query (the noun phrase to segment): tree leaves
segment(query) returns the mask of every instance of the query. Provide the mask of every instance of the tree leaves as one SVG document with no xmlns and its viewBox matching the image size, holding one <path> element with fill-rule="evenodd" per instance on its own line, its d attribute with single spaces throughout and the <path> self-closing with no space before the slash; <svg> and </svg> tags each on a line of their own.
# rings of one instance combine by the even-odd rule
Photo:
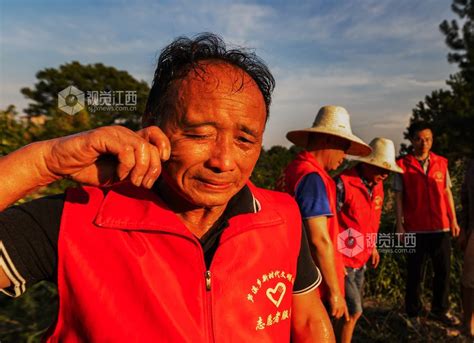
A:
<svg viewBox="0 0 474 343">
<path fill-rule="evenodd" d="M 417 121 L 426 121 L 432 125 L 434 137 L 433 150 L 448 157 L 452 161 L 465 158 L 473 155 L 474 139 L 473 135 L 474 127 L 474 0 L 453 0 L 452 9 L 464 22 L 458 23 L 455 19 L 449 22 L 445 20 L 440 25 L 440 30 L 445 36 L 446 45 L 453 51 L 448 54 L 448 63 L 457 63 L 460 69 L 456 74 L 450 76 L 446 83 L 449 89 L 445 90 L 439 89 L 426 96 L 424 100 L 419 102 L 413 110 L 413 114 L 410 120 L 410 124 Z M 410 149 L 402 144 L 401 153 L 405 153 Z M 404 136 L 408 139 L 408 132 L 404 131 Z"/>
</svg>

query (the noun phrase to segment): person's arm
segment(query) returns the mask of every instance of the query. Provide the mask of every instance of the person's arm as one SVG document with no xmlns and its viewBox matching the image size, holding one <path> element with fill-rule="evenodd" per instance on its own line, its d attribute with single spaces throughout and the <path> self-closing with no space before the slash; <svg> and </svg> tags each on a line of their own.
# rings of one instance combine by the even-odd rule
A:
<svg viewBox="0 0 474 343">
<path fill-rule="evenodd" d="M 108 126 L 69 136 L 33 143 L 0 158 L 0 178 L 2 185 L 0 192 L 0 211 L 40 186 L 44 186 L 64 177 L 68 177 L 81 183 L 96 185 L 109 183 L 129 177 L 136 186 L 144 186 L 150 188 L 161 172 L 161 160 L 169 159 L 170 147 L 169 140 L 158 127 L 150 127 L 136 133 L 124 127 L 118 126 Z M 114 155 L 116 160 L 108 159 L 99 159 L 105 155 Z"/>
<path fill-rule="evenodd" d="M 325 308 L 315 290 L 302 294 L 293 295 L 292 300 L 292 308 L 291 341 L 298 343 L 308 342 L 329 343 L 335 342 L 334 332 Z"/>
<path fill-rule="evenodd" d="M 161 170 L 161 160 L 169 159 L 170 151 L 170 144 L 168 139 L 158 127 L 149 127 L 136 133 L 124 127 L 118 126 L 110 126 L 88 131 L 75 135 L 33 143 L 0 158 L 0 179 L 2 183 L 0 190 L 0 212 L 16 201 L 35 189 L 65 177 L 70 178 L 81 183 L 96 185 L 101 185 L 128 178 L 137 186 L 151 187 L 160 174 Z M 12 283 L 7 274 L 8 270 L 0 264 L 0 288 L 8 288 Z M 109 156 L 103 160 L 104 155 Z"/>
<path fill-rule="evenodd" d="M 21 295 L 29 288 L 38 282 L 45 280 L 54 281 L 57 265 L 57 246 L 62 213 L 66 194 L 58 194 L 44 197 L 10 207 L 0 213 L 0 265 L 10 281 L 10 286 L 6 288 L 0 286 L 0 291 L 11 297 L 17 297 Z"/>
<path fill-rule="evenodd" d="M 448 214 L 449 212 L 450 221 L 450 225 L 451 233 L 453 237 L 458 237 L 460 232 L 460 228 L 458 223 L 457 221 L 455 207 L 453 196 L 450 188 L 448 186 L 445 190 L 446 196 L 448 201 L 449 209 Z"/>
<path fill-rule="evenodd" d="M 320 268 L 324 280 L 328 287 L 330 295 L 329 299 L 331 310 L 331 315 L 337 318 L 344 316 L 348 317 L 348 312 L 345 300 L 340 289 L 336 271 L 334 252 L 334 248 L 327 227 L 327 217 L 325 216 L 304 219 L 305 226 L 308 231 L 309 242 L 312 254 L 318 267 Z"/>
<path fill-rule="evenodd" d="M 377 268 L 380 262 L 380 256 L 376 247 L 374 247 L 371 256 L 371 264 L 374 269 Z"/>
</svg>

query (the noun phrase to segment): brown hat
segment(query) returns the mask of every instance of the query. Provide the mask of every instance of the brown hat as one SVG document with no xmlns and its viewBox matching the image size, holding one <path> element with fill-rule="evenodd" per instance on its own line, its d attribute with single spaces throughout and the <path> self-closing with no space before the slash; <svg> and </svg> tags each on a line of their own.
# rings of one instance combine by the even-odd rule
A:
<svg viewBox="0 0 474 343">
<path fill-rule="evenodd" d="M 338 106 L 328 105 L 330 106 L 325 106 L 320 109 L 311 128 L 291 131 L 287 133 L 286 138 L 296 145 L 302 147 L 306 147 L 308 143 L 308 138 L 310 133 L 323 133 L 345 139 L 351 143 L 350 147 L 346 153 L 351 155 L 360 156 L 366 156 L 371 153 L 372 149 L 359 138 L 352 134 L 349 114 L 345 108 Z"/>
</svg>

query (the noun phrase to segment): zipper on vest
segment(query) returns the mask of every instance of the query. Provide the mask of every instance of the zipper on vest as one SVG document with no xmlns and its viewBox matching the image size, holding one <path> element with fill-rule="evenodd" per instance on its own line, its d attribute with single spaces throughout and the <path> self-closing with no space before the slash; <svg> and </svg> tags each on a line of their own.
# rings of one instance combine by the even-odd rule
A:
<svg viewBox="0 0 474 343">
<path fill-rule="evenodd" d="M 211 289 L 211 274 L 210 270 L 207 270 L 205 273 L 205 277 L 206 291 L 210 291 Z"/>
<path fill-rule="evenodd" d="M 205 295 L 207 316 L 209 325 L 209 341 L 211 342 L 215 342 L 214 333 L 213 313 L 212 308 L 212 303 L 211 282 L 211 272 L 210 270 L 206 270 L 205 275 L 205 284 L 206 290 Z"/>
</svg>

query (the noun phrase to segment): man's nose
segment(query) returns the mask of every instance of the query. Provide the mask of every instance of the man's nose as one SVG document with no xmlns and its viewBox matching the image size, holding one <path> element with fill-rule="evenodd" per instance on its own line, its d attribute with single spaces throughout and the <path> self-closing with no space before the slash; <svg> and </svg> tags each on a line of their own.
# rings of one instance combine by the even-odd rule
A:
<svg viewBox="0 0 474 343">
<path fill-rule="evenodd" d="M 210 157 L 207 164 L 209 168 L 210 168 L 216 172 L 226 172 L 234 170 L 236 166 L 235 154 L 236 154 L 235 148 L 232 137 L 223 137 L 216 140 L 216 141 L 211 148 Z"/>
</svg>

